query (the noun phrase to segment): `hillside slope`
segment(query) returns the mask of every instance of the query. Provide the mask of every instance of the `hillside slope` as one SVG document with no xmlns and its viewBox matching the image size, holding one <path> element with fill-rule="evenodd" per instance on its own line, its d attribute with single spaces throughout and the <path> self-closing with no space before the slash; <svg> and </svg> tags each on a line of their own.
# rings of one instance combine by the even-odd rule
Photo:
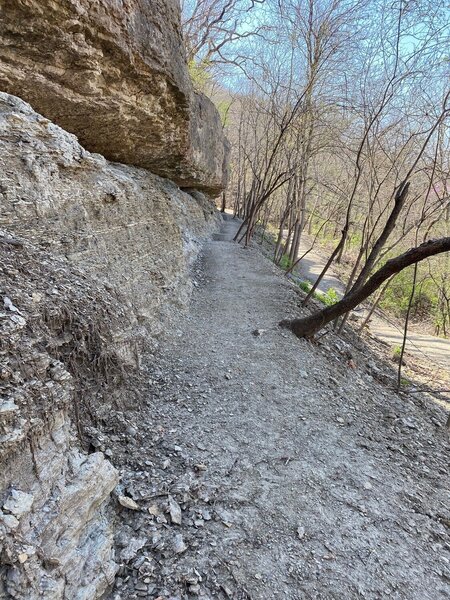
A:
<svg viewBox="0 0 450 600">
<path fill-rule="evenodd" d="M 122 529 L 115 538 L 122 564 L 112 598 L 224 598 L 262 600 L 281 597 L 292 600 L 371 599 L 431 600 L 449 598 L 449 557 L 448 454 L 450 449 L 444 411 L 417 396 L 399 395 L 390 389 L 389 371 L 361 341 L 329 335 L 314 345 L 278 328 L 279 320 L 300 312 L 298 293 L 256 248 L 245 249 L 230 241 L 237 224 L 227 220 L 221 235 L 207 243 L 196 276 L 203 281 L 195 294 L 191 309 L 157 358 L 159 363 L 148 370 L 147 408 L 127 415 L 128 429 L 111 447 L 123 474 L 120 490 L 137 501 L 137 510 L 122 510 Z M 108 426 L 117 430 L 113 415 Z"/>
</svg>

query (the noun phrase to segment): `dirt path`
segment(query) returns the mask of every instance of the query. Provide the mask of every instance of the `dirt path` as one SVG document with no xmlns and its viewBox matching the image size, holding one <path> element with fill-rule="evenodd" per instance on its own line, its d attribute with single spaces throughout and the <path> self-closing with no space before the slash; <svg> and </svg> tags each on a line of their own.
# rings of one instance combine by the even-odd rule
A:
<svg viewBox="0 0 450 600">
<path fill-rule="evenodd" d="M 327 335 L 326 345 L 312 345 L 276 327 L 280 319 L 298 313 L 299 298 L 293 288 L 256 249 L 245 249 L 229 241 L 237 225 L 227 220 L 218 239 L 207 244 L 190 313 L 180 322 L 175 338 L 167 340 L 149 374 L 148 402 L 138 411 L 115 415 L 127 430 L 111 437 L 111 453 L 122 468 L 122 493 L 135 499 L 139 510 L 122 509 L 122 529 L 118 535 L 118 556 L 123 564 L 112 598 L 126 600 L 137 598 L 165 599 L 336 600 L 370 599 L 435 600 L 450 598 L 448 463 L 449 439 L 443 427 L 444 411 L 390 392 L 374 379 L 380 371 L 367 349 L 357 350 L 342 340 Z"/>
<path fill-rule="evenodd" d="M 407 351 L 413 354 L 423 361 L 427 361 L 434 367 L 440 366 L 450 374 L 450 340 L 416 332 L 410 328 L 407 341 Z M 372 333 L 392 346 L 401 346 L 403 338 L 403 332 L 400 326 L 396 324 L 394 319 L 390 319 L 379 311 L 371 318 L 370 329 Z M 314 283 L 325 265 L 328 258 L 327 253 L 315 247 L 298 265 L 297 272 L 301 277 Z M 331 269 L 324 278 L 319 287 L 320 291 L 325 292 L 331 287 L 342 293 L 345 287 L 336 273 Z M 299 254 L 300 256 L 309 249 L 313 239 L 305 235 L 302 240 Z"/>
</svg>

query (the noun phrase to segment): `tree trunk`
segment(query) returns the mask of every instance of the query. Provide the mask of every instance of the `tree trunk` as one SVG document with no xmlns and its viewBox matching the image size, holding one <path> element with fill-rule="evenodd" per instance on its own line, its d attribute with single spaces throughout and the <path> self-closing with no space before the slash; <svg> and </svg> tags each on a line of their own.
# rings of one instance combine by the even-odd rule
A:
<svg viewBox="0 0 450 600">
<path fill-rule="evenodd" d="M 284 327 L 291 329 L 296 336 L 300 338 L 304 337 L 311 338 L 323 327 L 330 322 L 348 312 L 357 306 L 368 297 L 393 275 L 398 273 L 407 267 L 434 255 L 445 252 L 450 251 L 450 237 L 426 242 L 390 260 L 370 277 L 364 285 L 351 291 L 337 303 L 302 319 L 286 320 L 279 324 Z"/>
<path fill-rule="evenodd" d="M 355 288 L 361 286 L 367 278 L 371 271 L 379 254 L 394 228 L 398 217 L 405 203 L 409 189 L 409 182 L 405 181 L 399 187 L 395 195 L 394 206 L 385 225 L 381 234 L 374 245 L 354 285 Z"/>
<path fill-rule="evenodd" d="M 345 228 L 342 232 L 341 240 L 332 253 L 323 269 L 316 280 L 311 289 L 302 303 L 303 305 L 307 304 L 319 285 L 323 278 L 326 274 L 330 266 L 339 252 L 342 246 L 345 242 L 346 233 Z"/>
</svg>

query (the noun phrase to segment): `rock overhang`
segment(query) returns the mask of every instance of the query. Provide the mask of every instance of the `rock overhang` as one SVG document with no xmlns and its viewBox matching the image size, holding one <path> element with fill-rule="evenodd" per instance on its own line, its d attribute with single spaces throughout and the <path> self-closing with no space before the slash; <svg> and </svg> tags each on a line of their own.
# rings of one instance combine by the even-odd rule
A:
<svg viewBox="0 0 450 600">
<path fill-rule="evenodd" d="M 43 115 L 77 136 L 84 147 L 113 161 L 143 167 L 184 187 L 199 189 L 214 197 L 226 187 L 228 146 L 217 110 L 208 98 L 194 91 L 187 69 L 181 33 L 179 4 L 174 0 L 131 0 L 125 4 L 114 0 L 70 0 L 55 2 L 48 0 L 25 0 L 20 3 L 9 0 L 3 0 L 0 18 L 0 89 L 24 99 Z"/>
</svg>

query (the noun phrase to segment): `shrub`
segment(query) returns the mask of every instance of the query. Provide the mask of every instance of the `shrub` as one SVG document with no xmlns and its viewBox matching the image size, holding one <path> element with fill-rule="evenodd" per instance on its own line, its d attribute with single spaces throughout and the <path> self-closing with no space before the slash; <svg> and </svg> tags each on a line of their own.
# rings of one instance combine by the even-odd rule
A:
<svg viewBox="0 0 450 600">
<path fill-rule="evenodd" d="M 290 259 L 288 255 L 283 255 L 279 263 L 279 267 L 284 270 L 285 270 L 289 269 L 292 265 L 292 261 Z"/>
</svg>

